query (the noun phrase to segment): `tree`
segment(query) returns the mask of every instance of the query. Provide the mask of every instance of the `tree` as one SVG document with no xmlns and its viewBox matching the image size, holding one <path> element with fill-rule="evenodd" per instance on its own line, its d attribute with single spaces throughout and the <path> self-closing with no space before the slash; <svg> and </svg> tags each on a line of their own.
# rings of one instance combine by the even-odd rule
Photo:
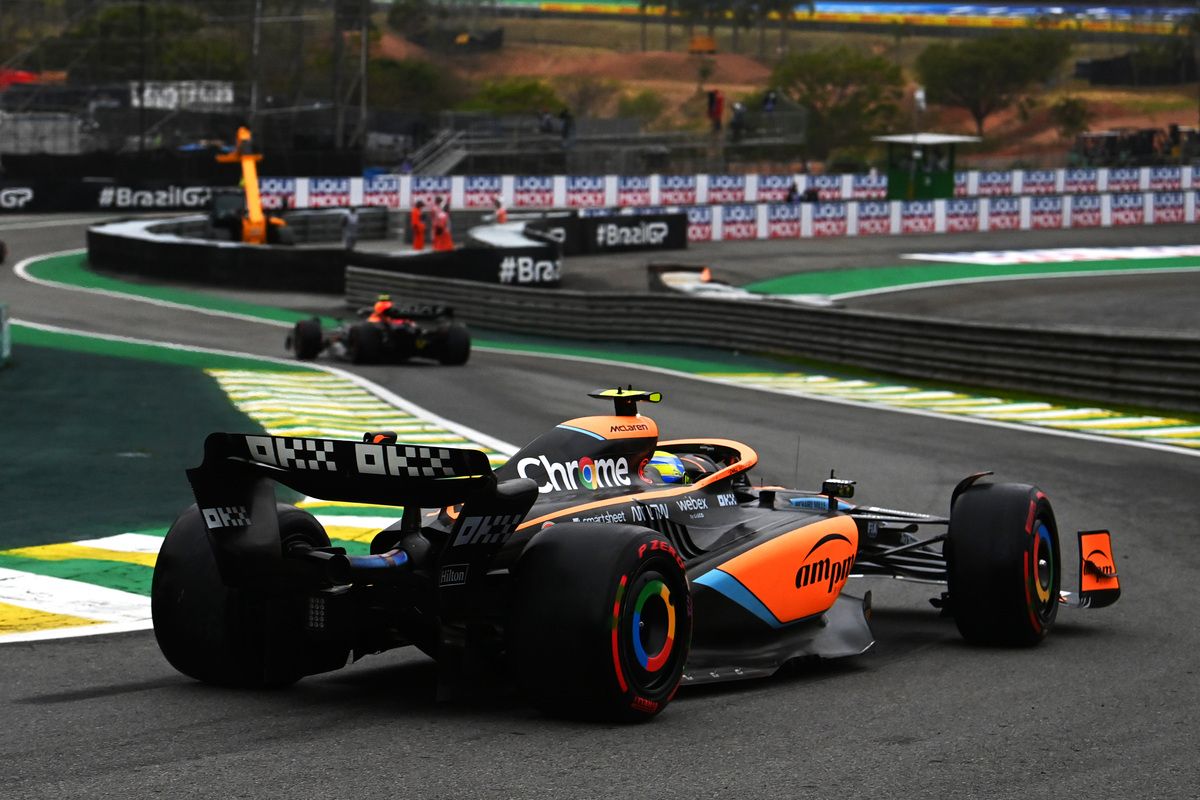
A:
<svg viewBox="0 0 1200 800">
<path fill-rule="evenodd" d="M 785 56 L 772 72 L 771 85 L 785 92 L 808 112 L 807 142 L 810 157 L 825 159 L 833 147 L 850 147 L 868 144 L 871 136 L 888 131 L 899 114 L 899 102 L 903 93 L 901 70 L 886 58 L 844 46 L 840 46 Z"/>
<path fill-rule="evenodd" d="M 1073 140 L 1078 134 L 1087 130 L 1093 115 L 1086 101 L 1081 98 L 1073 96 L 1064 96 L 1055 102 L 1050 108 L 1050 115 L 1060 136 L 1066 140 Z"/>
<path fill-rule="evenodd" d="M 975 122 L 977 134 L 982 136 L 987 117 L 1014 104 L 1034 83 L 1048 81 L 1070 55 L 1070 46 L 1058 32 L 1032 30 L 1018 33 L 1002 33 L 952 44 L 936 43 L 929 46 L 917 57 L 916 70 L 925 88 L 930 103 L 966 109 Z"/>
</svg>

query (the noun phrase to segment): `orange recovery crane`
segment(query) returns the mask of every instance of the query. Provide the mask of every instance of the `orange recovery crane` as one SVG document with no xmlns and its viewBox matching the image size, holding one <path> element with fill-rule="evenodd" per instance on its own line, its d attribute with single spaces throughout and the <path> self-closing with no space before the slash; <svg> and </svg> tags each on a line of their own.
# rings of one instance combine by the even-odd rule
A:
<svg viewBox="0 0 1200 800">
<path fill-rule="evenodd" d="M 262 207 L 256 163 L 262 159 L 262 154 L 253 152 L 252 132 L 245 125 L 237 129 L 235 149 L 231 152 L 216 155 L 216 161 L 223 163 L 240 163 L 242 171 L 242 192 L 245 202 L 239 207 L 240 227 L 240 241 L 251 244 L 285 243 L 289 237 L 282 235 L 287 223 L 282 218 L 265 216 Z M 222 219 L 217 219 L 220 204 L 214 192 L 214 224 L 227 223 L 237 223 L 226 215 L 221 215 Z"/>
</svg>

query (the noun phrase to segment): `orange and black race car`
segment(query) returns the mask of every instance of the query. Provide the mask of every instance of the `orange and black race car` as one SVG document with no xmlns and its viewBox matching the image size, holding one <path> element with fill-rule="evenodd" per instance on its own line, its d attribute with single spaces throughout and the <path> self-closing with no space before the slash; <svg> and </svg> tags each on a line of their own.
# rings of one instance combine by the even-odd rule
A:
<svg viewBox="0 0 1200 800">
<path fill-rule="evenodd" d="M 285 347 L 301 360 L 310 360 L 325 352 L 337 359 L 359 364 L 402 363 L 414 358 L 431 359 L 445 365 L 460 365 L 468 362 L 472 338 L 466 326 L 454 320 L 453 310 L 442 305 L 396 306 L 385 294 L 370 308 L 361 309 L 359 320 L 343 324 L 326 335 L 319 319 L 315 318 L 297 321 L 285 342 Z"/>
<path fill-rule="evenodd" d="M 506 672 L 535 704 L 552 712 L 635 720 L 659 713 L 682 685 L 769 675 L 790 659 L 851 657 L 872 647 L 869 592 L 857 597 L 845 591 L 852 576 L 888 576 L 945 585 L 936 602 L 972 643 L 1032 646 L 1048 635 L 1060 607 L 1102 607 L 1120 597 L 1108 531 L 1079 533 L 1081 591 L 1061 592 L 1062 563 L 1056 521 L 1047 497 L 1033 485 L 985 482 L 986 473 L 971 475 L 953 488 L 948 518 L 850 503 L 855 482 L 831 477 L 816 491 L 753 486 L 749 476 L 758 456 L 748 445 L 724 439 L 660 440 L 657 426 L 636 404 L 661 400 L 657 393 L 612 389 L 592 393 L 615 404 L 614 414 L 571 419 L 542 434 L 495 471 L 482 451 L 399 443 L 393 433 L 368 433 L 361 442 L 219 433 L 207 438 L 203 464 L 187 472 L 198 502 L 175 520 L 158 557 L 152 588 L 153 627 L 164 655 L 180 672 L 202 681 L 243 686 L 282 685 L 382 650 L 413 644 L 436 659 L 445 674 L 472 678 Z M 274 481 L 316 498 L 404 506 L 402 521 L 378 533 L 365 553 L 336 548 L 313 515 L 276 502 Z"/>
</svg>

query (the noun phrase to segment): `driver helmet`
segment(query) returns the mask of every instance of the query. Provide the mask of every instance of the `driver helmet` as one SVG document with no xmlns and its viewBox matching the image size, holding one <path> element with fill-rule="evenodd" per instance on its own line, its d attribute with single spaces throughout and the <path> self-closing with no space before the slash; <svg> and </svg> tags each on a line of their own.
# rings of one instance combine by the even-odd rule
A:
<svg viewBox="0 0 1200 800">
<path fill-rule="evenodd" d="M 667 451 L 657 450 L 653 454 L 645 470 L 647 477 L 653 481 L 656 475 L 662 482 L 671 484 L 688 482 L 684 462 L 677 456 Z"/>
<path fill-rule="evenodd" d="M 393 306 L 389 294 L 380 294 L 378 296 L 373 310 L 375 314 L 382 314 Z"/>
</svg>

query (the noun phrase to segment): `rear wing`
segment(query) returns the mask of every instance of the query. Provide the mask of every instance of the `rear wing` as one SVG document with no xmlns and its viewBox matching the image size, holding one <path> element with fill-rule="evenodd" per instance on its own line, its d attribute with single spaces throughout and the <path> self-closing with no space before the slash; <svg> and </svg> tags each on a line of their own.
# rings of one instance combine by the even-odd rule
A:
<svg viewBox="0 0 1200 800">
<path fill-rule="evenodd" d="M 477 450 L 399 443 L 383 443 L 246 434 L 213 433 L 205 440 L 203 464 L 186 472 L 208 528 L 245 527 L 248 523 L 241 520 L 248 509 L 255 484 L 262 479 L 270 479 L 309 496 L 329 500 L 422 508 L 439 508 L 493 495 L 497 482 L 486 454 Z"/>
</svg>

